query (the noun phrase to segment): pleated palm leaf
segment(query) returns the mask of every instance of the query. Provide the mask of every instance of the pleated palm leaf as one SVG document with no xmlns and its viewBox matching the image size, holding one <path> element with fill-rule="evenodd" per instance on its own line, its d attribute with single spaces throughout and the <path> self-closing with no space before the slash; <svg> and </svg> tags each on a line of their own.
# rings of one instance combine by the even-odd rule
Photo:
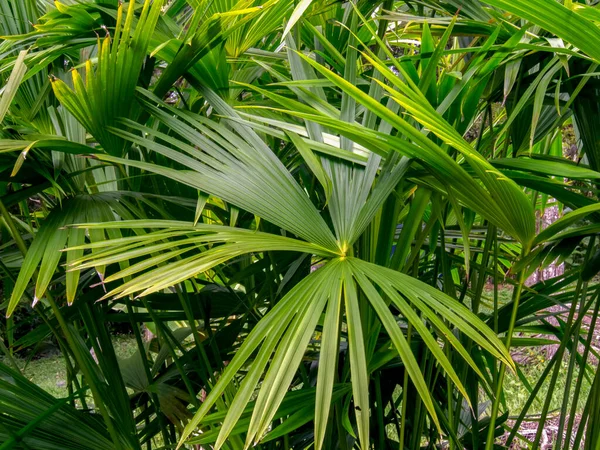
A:
<svg viewBox="0 0 600 450">
<path fill-rule="evenodd" d="M 217 122 L 173 110 L 146 93 L 144 102 L 155 118 L 171 128 L 181 139 L 127 121 L 127 127 L 137 128 L 144 137 L 113 130 L 124 138 L 181 164 L 185 169 L 168 168 L 149 163 L 126 161 L 107 155 L 97 155 L 101 160 L 130 165 L 178 180 L 252 213 L 290 233 L 291 237 L 225 227 L 168 222 L 159 225 L 168 232 L 159 232 L 161 239 L 174 239 L 167 243 L 148 246 L 148 235 L 106 243 L 106 250 L 72 263 L 79 268 L 129 260 L 134 255 L 152 257 L 111 276 L 110 281 L 129 276 L 147 268 L 152 261 L 161 262 L 160 266 L 122 284 L 106 296 L 145 295 L 163 290 L 242 254 L 269 251 L 301 251 L 322 259 L 321 267 L 302 281 L 265 316 L 248 336 L 188 427 L 184 437 L 192 432 L 251 355 L 258 352 L 225 420 L 217 445 L 222 445 L 251 397 L 267 366 L 247 436 L 247 445 L 265 434 L 296 372 L 321 316 L 325 312 L 321 347 L 328 365 L 319 367 L 316 410 L 317 445 L 322 445 L 334 380 L 334 370 L 342 317 L 347 327 L 355 408 L 363 447 L 368 445 L 369 419 L 361 410 L 368 410 L 368 362 L 363 333 L 363 321 L 360 310 L 370 305 L 389 335 L 433 419 L 437 423 L 437 414 L 417 363 L 388 306 L 390 301 L 403 313 L 460 391 L 466 393 L 461 381 L 439 346 L 437 338 L 455 348 L 476 371 L 480 370 L 441 318 L 446 318 L 488 352 L 510 365 L 510 359 L 503 346 L 484 324 L 464 306 L 415 279 L 369 263 L 354 256 L 354 244 L 405 172 L 407 163 L 403 159 L 377 177 L 373 169 L 350 168 L 345 162 L 330 162 L 331 175 L 326 174 L 323 166 L 319 169 L 330 181 L 332 193 L 328 201 L 331 218 L 337 229 L 334 235 L 318 211 L 281 163 L 255 132 L 247 126 L 231 122 L 232 130 Z M 237 114 L 212 92 L 204 91 L 205 96 L 219 114 L 234 118 Z M 121 222 L 109 226 L 120 228 L 157 228 L 159 222 Z M 422 323 L 419 313 L 430 320 L 436 335 Z M 88 225 L 105 229 L 109 224 Z M 124 242 L 130 250 L 121 252 Z M 159 252 L 161 247 L 168 247 L 167 253 Z M 344 198 L 342 191 L 355 197 Z"/>
<path fill-rule="evenodd" d="M 0 75 L 7 81 L 0 100 L 1 212 L 10 241 L 0 247 L 10 298 L 5 304 L 7 316 L 32 299 L 45 325 L 3 349 L 10 359 L 12 349 L 30 346 L 53 333 L 63 351 L 70 376 L 70 404 L 45 396 L 5 367 L 0 400 L 31 394 L 40 400 L 39 414 L 59 424 L 77 417 L 88 430 L 83 446 L 134 448 L 155 444 L 235 449 L 260 448 L 420 448 L 423 442 L 454 448 L 494 448 L 495 437 L 507 430 L 512 443 L 547 377 L 554 387 L 563 356 L 569 352 L 569 373 L 579 364 L 574 401 L 563 400 L 560 428 L 568 430 L 561 445 L 584 440 L 584 426 L 574 433 L 571 419 L 584 378 L 590 373 L 591 331 L 582 354 L 578 352 L 583 316 L 598 316 L 598 292 L 591 281 L 598 271 L 596 186 L 598 178 L 593 111 L 598 32 L 595 9 L 576 2 L 532 1 L 399 2 L 257 1 L 89 1 L 46 4 L 10 0 L 0 25 L 7 38 L 0 45 Z M 510 426 L 503 382 L 508 370 L 526 378 L 509 353 L 514 346 L 538 347 L 553 342 L 536 336 L 542 332 L 558 339 L 558 353 L 531 387 L 527 405 Z M 28 412 L 23 399 L 0 417 L 11 445 L 23 437 L 28 446 L 76 445 L 72 435 L 57 436 Z M 586 257 L 569 272 L 527 288 L 526 276 L 583 249 Z M 130 323 L 139 350 L 127 361 L 117 358 L 107 324 L 124 322 Z M 588 165 L 562 157 L 562 127 L 572 122 L 581 133 Z M 537 218 L 551 203 L 574 210 L 541 232 Z M 596 374 L 584 415 L 590 425 L 598 415 L 598 378 Z M 497 290 L 502 279 L 514 286 L 512 300 L 500 305 Z M 25 198 L 39 198 L 43 207 L 32 222 Z M 549 322 L 546 308 L 558 304 L 570 312 Z M 598 429 L 588 425 L 584 444 L 593 449 Z M 149 343 L 141 338 L 142 323 L 156 335 Z M 494 300 L 487 301 L 484 287 L 492 279 Z M 542 418 L 549 414 L 551 394 L 543 401 Z M 85 406 L 91 399 L 103 422 Z M 541 426 L 531 445 L 540 443 Z"/>
</svg>

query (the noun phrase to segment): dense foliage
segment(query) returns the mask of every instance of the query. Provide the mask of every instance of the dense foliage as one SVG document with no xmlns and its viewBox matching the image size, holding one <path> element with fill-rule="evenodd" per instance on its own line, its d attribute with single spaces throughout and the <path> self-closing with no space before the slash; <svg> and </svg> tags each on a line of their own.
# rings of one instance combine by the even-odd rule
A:
<svg viewBox="0 0 600 450">
<path fill-rule="evenodd" d="M 486 449 L 518 445 L 540 448 L 546 420 L 556 416 L 553 448 L 600 449 L 600 384 L 594 334 L 600 303 L 594 278 L 600 267 L 598 181 L 600 177 L 600 8 L 584 1 L 562 0 L 355 0 L 0 0 L 0 262 L 2 310 L 7 319 L 0 328 L 0 449 L 130 449 L 153 448 L 368 449 L 417 448 Z M 15 358 L 32 357 L 41 342 L 57 344 L 66 363 L 68 396 L 56 399 L 25 378 Z M 513 359 L 514 351 L 550 346 L 554 348 L 541 376 L 532 380 Z M 504 388 L 509 373 L 516 373 L 530 396 L 521 411 L 508 409 Z M 131 331 L 139 348 L 131 358 L 119 359 L 114 352 L 114 329 Z M 570 260 L 566 271 L 532 285 L 526 281 L 535 271 Z M 561 410 L 549 411 L 560 373 L 567 379 Z M 541 405 L 536 432 L 520 433 L 535 401 Z M 575 135 L 577 152 L 563 153 L 563 134 L 567 130 Z M 544 212 L 552 208 L 561 219 L 542 227 Z M 513 292 L 507 301 L 498 293 L 508 288 Z"/>
</svg>

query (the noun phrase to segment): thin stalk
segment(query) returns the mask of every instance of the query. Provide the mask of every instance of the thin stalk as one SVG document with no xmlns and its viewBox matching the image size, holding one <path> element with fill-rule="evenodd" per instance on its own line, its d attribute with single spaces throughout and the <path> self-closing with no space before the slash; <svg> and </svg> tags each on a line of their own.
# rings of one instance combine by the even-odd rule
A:
<svg viewBox="0 0 600 450">
<path fill-rule="evenodd" d="M 495 241 L 496 231 L 496 227 L 488 222 L 487 227 L 487 237 L 485 241 L 481 262 L 477 276 L 475 290 L 473 294 L 471 308 L 475 314 L 479 314 L 481 299 L 485 285 L 487 269 L 489 263 L 492 246 Z M 466 363 L 465 368 L 467 371 L 466 378 L 468 381 L 468 388 L 471 404 L 474 408 L 472 416 L 472 422 L 471 431 L 473 448 L 479 448 L 480 444 L 479 422 L 479 413 L 478 409 L 479 401 L 479 378 Z M 467 344 L 467 352 L 472 352 L 473 343 L 470 339 Z M 477 254 L 473 255 L 474 263 L 477 259 Z"/>
<path fill-rule="evenodd" d="M 582 448 L 581 445 L 581 441 L 583 437 L 584 431 L 587 429 L 586 424 L 589 418 L 590 412 L 590 408 L 591 404 L 590 401 L 591 395 L 591 391 L 585 406 L 580 419 L 580 422 L 577 433 L 575 436 L 573 448 L 578 449 Z M 595 380 L 597 379 L 600 372 L 599 370 L 596 374 Z M 593 384 L 592 389 L 593 391 Z"/>
<path fill-rule="evenodd" d="M 503 388 L 503 383 L 506 371 L 506 365 L 502 364 L 498 375 L 496 391 L 491 411 L 490 420 L 486 442 L 485 450 L 491 450 L 494 448 L 495 428 L 495 424 L 499 409 Z M 508 330 L 506 336 L 506 343 L 505 345 L 508 352 L 510 348 L 514 331 L 522 289 L 526 278 L 524 270 L 520 270 L 518 277 L 518 281 L 513 296 L 513 306 Z M 524 258 L 528 252 L 524 249 L 522 257 Z"/>
<path fill-rule="evenodd" d="M 193 317 L 192 308 L 184 285 L 181 287 L 176 287 L 176 292 L 182 306 L 191 330 L 196 348 L 198 352 L 199 360 L 203 362 L 202 366 L 204 374 L 206 380 L 213 384 L 215 381 L 213 377 L 211 365 L 201 340 L 195 318 Z M 206 319 L 205 322 L 205 328 L 211 327 Z"/>
<path fill-rule="evenodd" d="M 446 377 L 447 385 L 447 406 L 448 422 L 450 425 L 450 427 L 454 426 L 453 406 L 454 398 L 453 392 L 454 392 L 453 384 L 450 377 Z M 451 358 L 452 354 L 450 350 L 450 346 L 447 342 L 444 347 L 445 352 L 448 359 L 452 364 Z M 453 440 L 449 440 L 449 450 L 454 450 L 455 446 Z"/>
<path fill-rule="evenodd" d="M 24 256 L 27 254 L 27 247 L 14 222 L 11 215 L 6 208 L 0 197 L 0 215 L 4 216 L 5 220 L 10 232 L 14 239 L 18 249 Z"/>
<path fill-rule="evenodd" d="M 174 347 L 178 347 L 182 354 L 186 353 L 184 349 L 180 346 L 170 331 L 156 315 L 153 309 L 144 298 L 146 297 L 141 297 L 144 306 L 150 315 L 153 321 L 157 326 L 157 330 L 161 336 L 182 378 L 182 380 L 186 387 L 192 404 L 197 407 L 198 405 L 198 401 L 190 379 L 189 378 L 181 361 L 176 352 Z"/>
<path fill-rule="evenodd" d="M 86 366 L 82 357 L 78 352 L 74 352 L 74 355 L 84 376 L 89 382 L 88 384 L 93 396 L 95 405 L 97 406 L 103 418 L 116 450 L 123 448 L 119 436 L 100 393 L 94 383 L 90 383 L 92 379 L 91 374 Z M 47 290 L 45 296 L 60 326 L 71 349 L 77 348 L 74 338 L 69 327 L 60 310 L 49 291 Z M 4 217 L 18 248 L 25 258 L 27 252 L 27 247 L 16 227 L 2 200 L 0 198 L 0 212 Z"/>
<path fill-rule="evenodd" d="M 13 356 L 11 351 L 5 345 L 2 337 L 0 337 L 0 349 L 5 355 L 9 362 L 18 373 L 22 373 Z M 10 346 L 10 341 L 9 344 Z"/>
<path fill-rule="evenodd" d="M 569 413 L 569 421 L 566 429 L 565 446 L 567 448 L 570 442 L 573 429 L 578 402 L 582 384 L 585 377 L 585 368 L 594 336 L 594 332 L 600 309 L 600 295 L 596 294 L 596 303 L 589 327 L 588 334 L 584 351 L 582 358 L 581 370 L 579 372 L 575 388 L 570 412 Z"/>
<path fill-rule="evenodd" d="M 129 319 L 130 320 L 138 348 L 141 357 L 142 363 L 149 385 L 152 383 L 153 379 L 150 367 L 147 360 L 145 347 L 141 335 L 139 328 L 134 318 L 130 299 L 126 299 L 126 308 Z M 150 394 L 150 399 L 154 405 L 160 428 L 163 439 L 166 445 L 169 441 L 163 415 L 159 413 L 160 405 L 159 399 L 156 393 L 152 392 Z"/>
<path fill-rule="evenodd" d="M 18 373 L 22 373 L 11 353 L 4 343 L 2 339 L 0 339 L 0 350 L 4 353 L 10 364 Z"/>
<path fill-rule="evenodd" d="M 414 423 L 417 425 L 412 429 L 411 442 L 411 448 L 415 449 L 420 449 L 420 440 L 423 435 L 423 428 L 425 424 L 425 420 L 427 415 L 427 411 L 424 407 L 422 401 L 417 401 L 416 410 L 416 415 L 417 419 Z M 425 351 L 421 360 L 421 370 L 425 375 L 425 381 L 432 391 L 431 385 L 431 380 L 434 363 L 432 356 L 431 358 L 429 352 Z"/>
<path fill-rule="evenodd" d="M 401 450 L 404 448 L 405 435 L 406 427 L 406 415 L 408 400 L 408 373 L 405 369 L 403 383 L 402 399 L 401 422 L 399 441 Z M 411 345 L 412 325 L 410 322 L 407 329 L 407 342 L 409 346 Z"/>
<path fill-rule="evenodd" d="M 582 278 L 580 277 L 577 284 L 575 295 L 571 304 L 568 318 L 566 323 L 564 337 L 565 345 L 559 348 L 560 355 L 559 358 L 562 359 L 566 345 L 571 339 L 570 335 L 573 330 L 577 330 L 573 323 L 578 304 L 577 300 L 583 297 L 580 302 L 584 303 L 585 295 L 587 284 L 583 282 Z M 547 395 L 540 416 L 540 420 L 534 441 L 532 446 L 532 450 L 536 450 L 539 446 L 543 430 L 553 395 L 554 388 L 559 375 L 561 366 L 559 361 L 553 372 L 548 389 L 549 395 Z M 586 254 L 586 262 L 590 258 L 593 245 L 589 245 Z M 576 352 L 578 342 L 574 342 L 574 347 Z M 565 396 L 568 396 L 568 391 L 565 391 Z M 579 317 L 583 317 L 580 311 Z"/>
<path fill-rule="evenodd" d="M 94 403 L 99 410 L 106 424 L 116 449 L 120 449 L 123 448 L 118 435 L 106 406 L 102 400 L 102 396 L 97 387 L 94 383 L 88 382 L 92 395 L 94 399 Z M 72 335 L 67 323 L 61 313 L 51 294 L 47 291 L 45 295 L 49 303 L 54 314 L 57 319 L 70 347 L 73 349 L 77 348 L 74 337 Z M 78 364 L 85 378 L 90 382 L 92 378 L 91 373 L 86 366 L 83 358 L 78 352 L 74 352 Z"/>
<path fill-rule="evenodd" d="M 505 443 L 506 447 L 510 448 L 513 440 L 518 435 L 518 430 L 532 404 L 536 398 L 539 391 L 546 381 L 548 376 L 554 365 L 562 359 L 562 354 L 569 339 L 563 339 L 560 344 L 558 349 L 540 376 L 536 384 L 532 390 L 514 425 L 512 430 Z M 570 337 L 570 332 L 576 327 L 580 326 L 583 320 L 583 316 L 577 318 L 572 329 L 567 333 Z M 585 310 L 589 309 L 593 301 L 592 299 L 586 306 Z M 582 424 L 584 423 L 582 419 Z"/>
<path fill-rule="evenodd" d="M 400 424 L 398 420 L 397 410 L 397 406 L 393 399 L 393 396 L 390 396 L 389 402 L 390 408 L 390 414 L 393 420 L 397 435 L 400 436 Z"/>
<path fill-rule="evenodd" d="M 343 410 L 343 406 L 340 401 L 335 403 L 334 409 L 334 413 L 336 420 L 336 426 L 338 434 L 338 442 L 340 450 L 349 450 L 346 438 L 346 432 L 342 422 Z"/>
<path fill-rule="evenodd" d="M 375 388 L 376 396 L 376 401 L 377 407 L 376 411 L 378 427 L 379 441 L 378 446 L 380 450 L 385 450 L 386 447 L 385 442 L 385 435 L 384 412 L 384 408 L 382 398 L 380 372 L 376 372 L 374 379 Z"/>
<path fill-rule="evenodd" d="M 481 151 L 480 150 L 481 143 L 485 128 L 486 121 L 488 120 L 488 114 L 492 113 L 491 112 L 488 108 L 485 108 L 483 114 L 482 121 L 480 126 L 476 143 L 476 147 L 477 151 Z"/>
<path fill-rule="evenodd" d="M 520 93 L 521 83 L 523 75 L 523 71 L 521 69 L 517 79 L 517 83 L 515 87 L 514 94 L 513 98 L 511 102 L 511 109 L 514 109 L 518 101 L 519 95 Z M 508 151 L 509 145 L 511 140 L 509 134 L 509 130 L 507 130 L 504 136 L 504 142 L 503 149 L 501 153 L 501 157 L 506 158 L 508 157 Z M 516 155 L 513 149 L 513 157 L 517 156 Z M 507 109 L 507 118 L 508 116 L 508 107 Z"/>
<path fill-rule="evenodd" d="M 584 412 L 585 420 L 583 416 L 582 419 L 575 442 L 574 448 L 580 448 L 581 439 L 585 429 L 586 435 L 585 444 L 583 448 L 586 450 L 598 450 L 600 447 L 600 431 L 598 423 L 598 417 L 600 417 L 600 371 L 596 371 L 596 373 Z M 587 427 L 585 426 L 587 421 Z"/>
<path fill-rule="evenodd" d="M 570 351 L 569 365 L 567 370 L 566 381 L 561 408 L 559 424 L 556 440 L 554 448 L 559 449 L 562 443 L 563 434 L 565 422 L 567 418 L 567 409 L 569 405 L 569 401 L 572 400 L 570 393 L 571 389 L 574 368 L 578 354 L 578 347 L 581 327 L 575 327 L 572 347 Z M 578 317 L 583 314 L 584 301 L 582 300 L 579 305 Z M 582 296 L 585 300 L 587 293 L 587 283 L 584 283 Z M 583 362 L 581 372 L 585 372 L 585 362 Z"/>
<path fill-rule="evenodd" d="M 494 322 L 494 330 L 495 334 L 498 334 L 499 323 L 498 312 L 499 308 L 498 301 L 498 255 L 499 251 L 498 240 L 498 236 L 496 232 L 494 239 L 494 266 L 493 277 L 494 281 L 493 304 L 494 310 L 493 314 Z"/>
</svg>

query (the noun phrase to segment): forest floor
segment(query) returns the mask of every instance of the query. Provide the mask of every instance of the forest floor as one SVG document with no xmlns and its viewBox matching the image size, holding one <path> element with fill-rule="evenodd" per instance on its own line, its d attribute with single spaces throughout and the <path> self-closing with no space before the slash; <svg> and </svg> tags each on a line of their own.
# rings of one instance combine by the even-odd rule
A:
<svg viewBox="0 0 600 450">
<path fill-rule="evenodd" d="M 16 360 L 23 373 L 29 380 L 55 397 L 60 398 L 64 397 L 68 395 L 66 384 L 66 369 L 64 360 L 62 354 L 57 350 L 50 350 L 30 360 L 16 358 Z M 134 337 L 129 335 L 117 335 L 113 339 L 116 354 L 118 358 L 127 358 L 137 351 L 137 345 Z"/>
</svg>

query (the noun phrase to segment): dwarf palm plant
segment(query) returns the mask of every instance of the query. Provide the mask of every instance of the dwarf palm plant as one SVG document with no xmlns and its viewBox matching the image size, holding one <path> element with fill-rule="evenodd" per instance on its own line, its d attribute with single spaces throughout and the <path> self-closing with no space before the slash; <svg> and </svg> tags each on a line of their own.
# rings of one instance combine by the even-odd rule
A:
<svg viewBox="0 0 600 450">
<path fill-rule="evenodd" d="M 250 448 L 345 449 L 445 447 L 490 449 L 520 440 L 539 448 L 545 427 L 528 437 L 519 432 L 545 384 L 550 394 L 541 400 L 540 425 L 546 421 L 558 375 L 566 370 L 567 385 L 558 420 L 557 448 L 597 448 L 600 382 L 594 365 L 593 332 L 600 304 L 593 279 L 600 267 L 595 235 L 598 231 L 596 109 L 597 9 L 578 2 L 532 1 L 394 2 L 144 0 L 56 2 L 10 0 L 2 5 L 0 56 L 2 137 L 0 144 L 3 296 L 7 319 L 0 389 L 2 448 Z M 68 376 L 68 396 L 57 400 L 23 378 L 13 355 L 52 335 L 63 354 Z M 547 345 L 558 347 L 539 379 L 529 379 L 511 357 L 511 349 Z M 563 274 L 530 286 L 525 281 L 535 271 L 576 252 L 586 255 Z M 126 360 L 116 356 L 109 325 L 128 323 L 138 351 Z M 516 373 L 528 392 L 525 408 L 511 411 L 504 396 L 506 372 Z M 28 303 L 42 324 L 15 341 L 13 313 Z M 574 161 L 562 155 L 562 131 L 574 126 L 582 144 Z M 560 208 L 565 216 L 542 230 L 538 218 L 550 207 Z M 81 423 L 82 438 L 60 429 L 73 419 Z M 583 384 L 592 385 L 583 411 L 577 411 Z M 512 299 L 500 301 L 499 286 L 512 285 Z"/>
</svg>

